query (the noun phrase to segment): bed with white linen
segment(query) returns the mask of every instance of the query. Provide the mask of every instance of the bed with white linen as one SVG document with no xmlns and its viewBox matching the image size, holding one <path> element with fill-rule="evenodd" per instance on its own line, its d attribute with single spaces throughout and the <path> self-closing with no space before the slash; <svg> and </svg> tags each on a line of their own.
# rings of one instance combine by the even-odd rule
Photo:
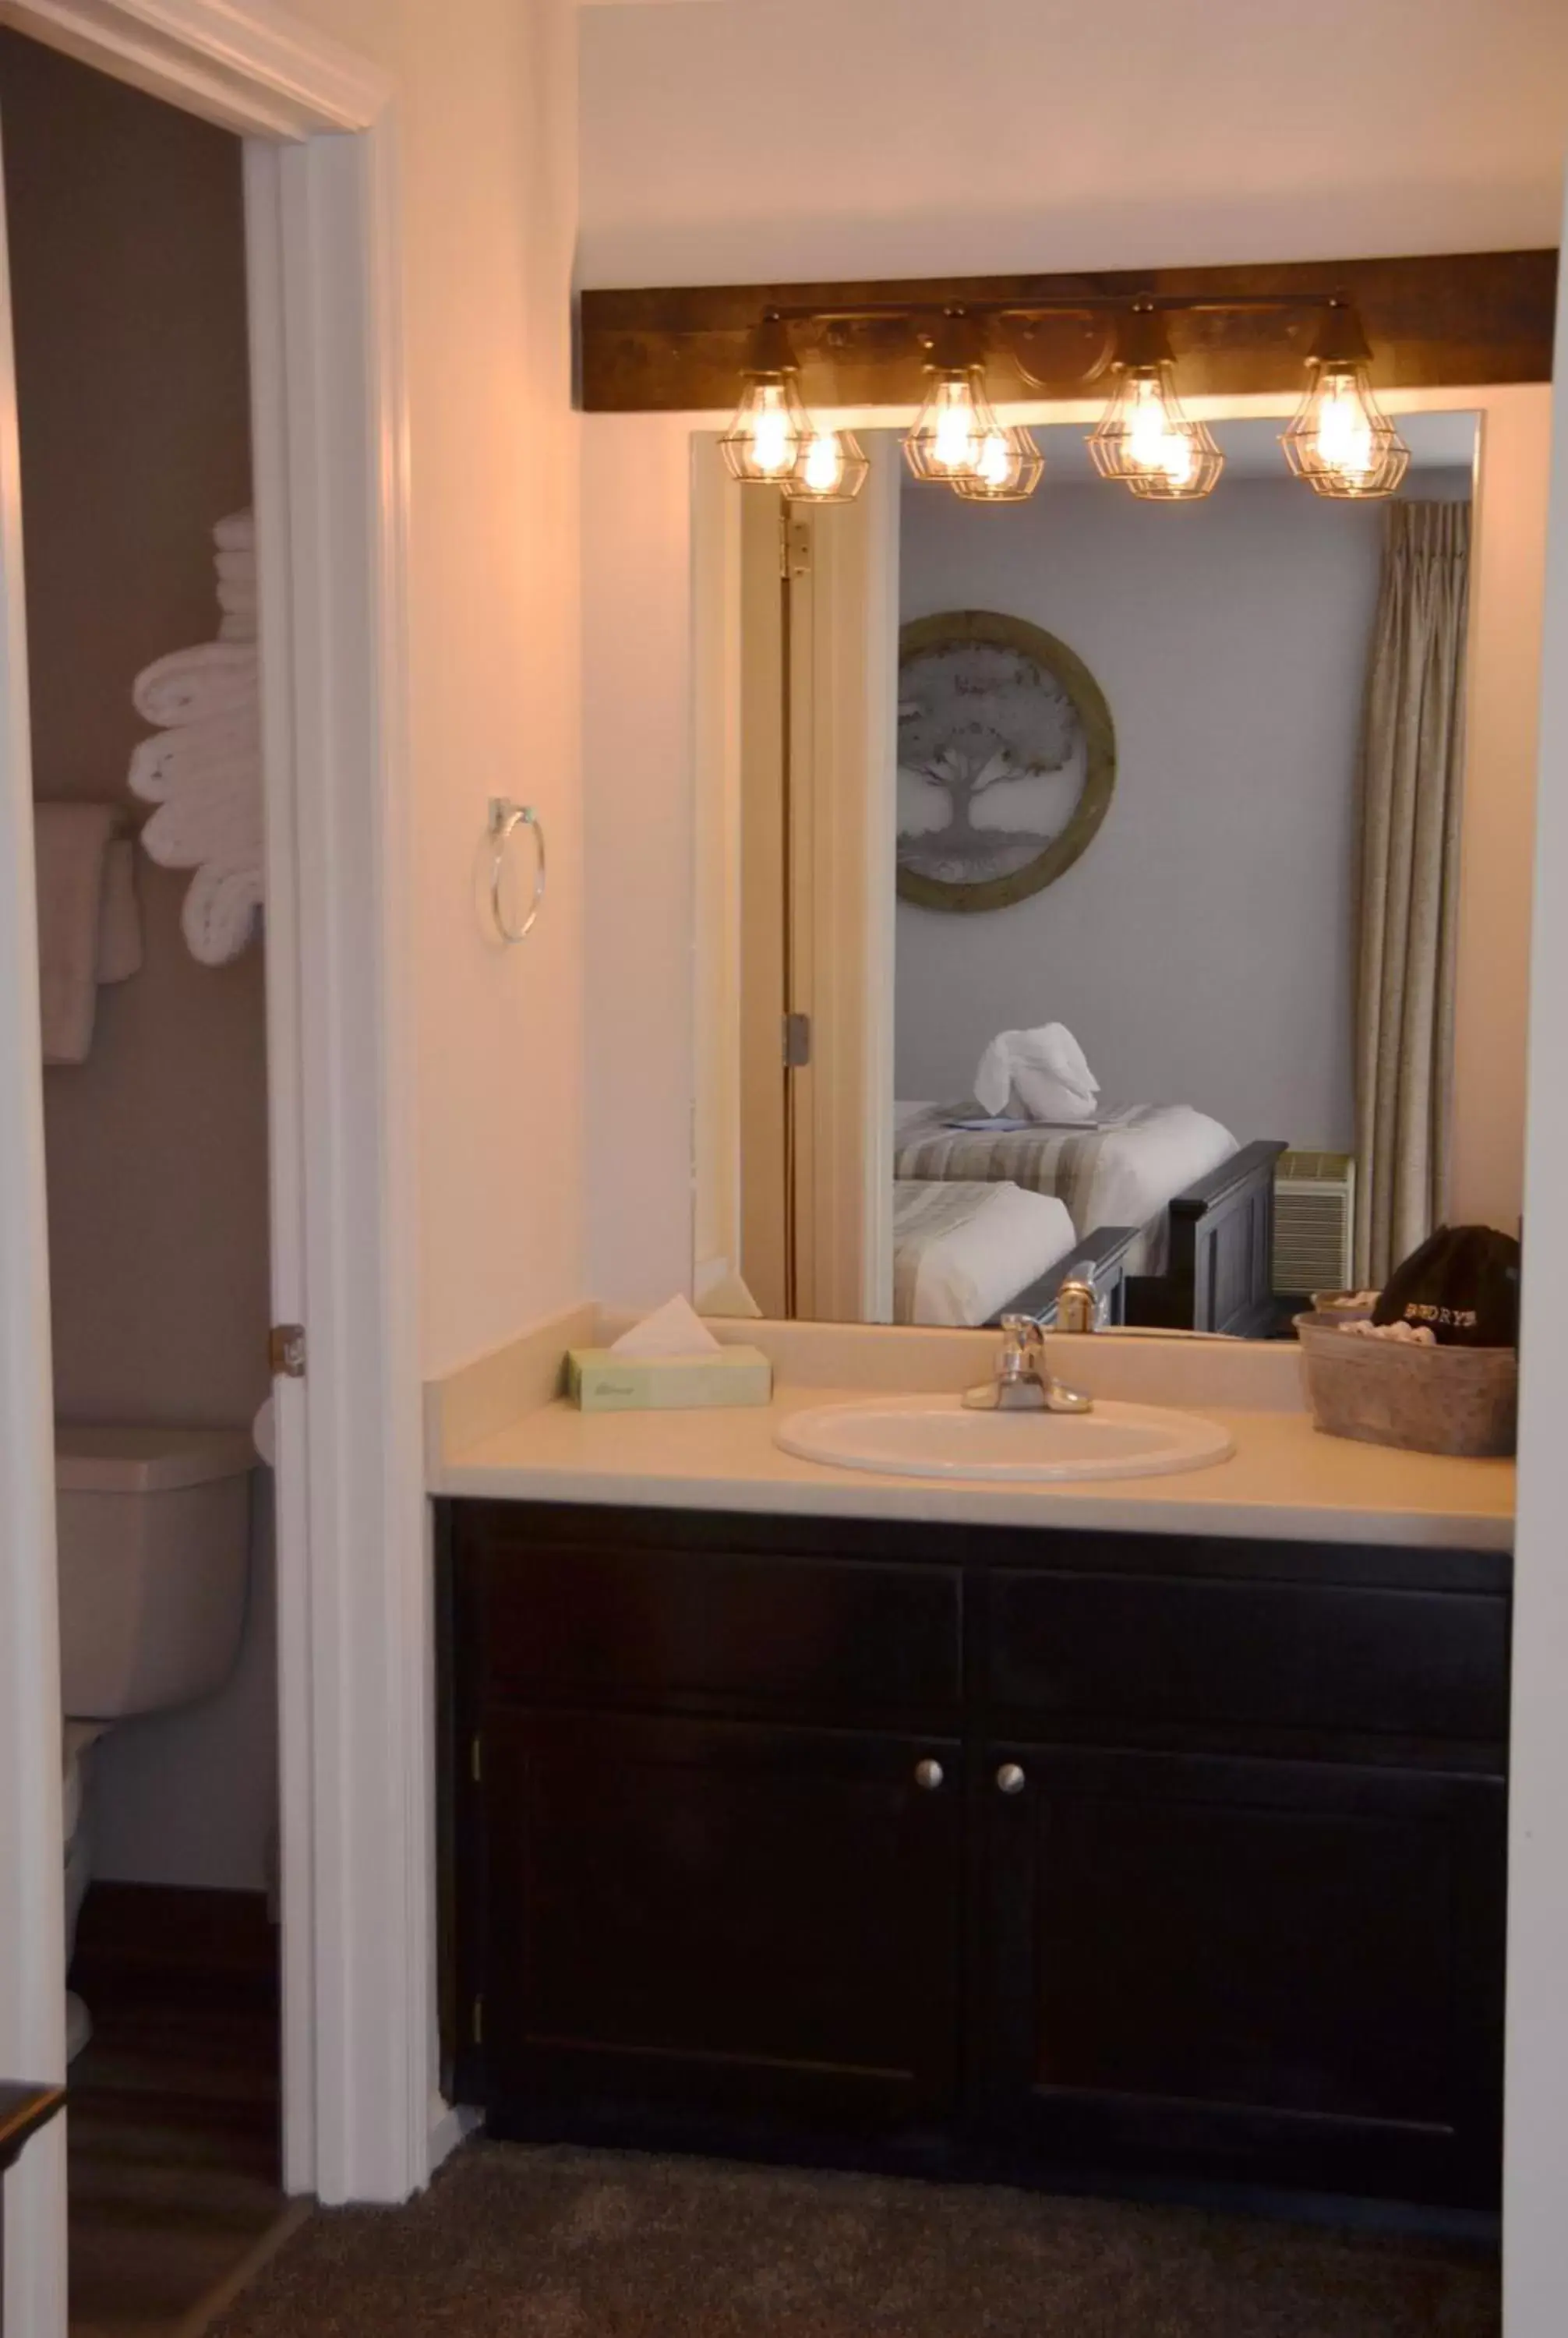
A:
<svg viewBox="0 0 1568 2338">
<path fill-rule="evenodd" d="M 1063 1202 L 1008 1182 L 900 1180 L 894 1184 L 894 1321 L 900 1323 L 975 1327 L 994 1320 L 1025 1289 L 1059 1265 L 1065 1271 L 1077 1243 L 1073 1221 Z"/>
<path fill-rule="evenodd" d="M 1089 1125 L 957 1126 L 984 1119 L 975 1104 L 902 1103 L 896 1106 L 894 1174 L 900 1182 L 1008 1184 L 1063 1204 L 1077 1238 L 1112 1227 L 1137 1230 L 1126 1256 L 1128 1320 L 1254 1333 L 1265 1328 L 1272 1312 L 1270 1288 L 1273 1163 L 1283 1144 L 1268 1141 L 1244 1146 L 1220 1123 L 1189 1105 L 1098 1106 Z"/>
</svg>

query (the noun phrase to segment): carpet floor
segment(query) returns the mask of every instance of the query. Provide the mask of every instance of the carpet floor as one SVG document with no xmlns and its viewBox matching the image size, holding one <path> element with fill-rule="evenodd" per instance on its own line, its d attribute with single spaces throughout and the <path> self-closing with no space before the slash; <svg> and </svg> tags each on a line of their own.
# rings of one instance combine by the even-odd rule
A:
<svg viewBox="0 0 1568 2338">
<path fill-rule="evenodd" d="M 1484 2260 L 1425 2241 L 1353 2237 L 1254 2220 L 982 2188 L 560 2148 L 534 2149 L 475 2143 L 459 2154 L 426 2196 L 405 2209 L 322 2212 L 310 2219 L 211 2330 L 216 2338 L 1495 2338 L 1501 2327 L 1496 2270 Z"/>
</svg>

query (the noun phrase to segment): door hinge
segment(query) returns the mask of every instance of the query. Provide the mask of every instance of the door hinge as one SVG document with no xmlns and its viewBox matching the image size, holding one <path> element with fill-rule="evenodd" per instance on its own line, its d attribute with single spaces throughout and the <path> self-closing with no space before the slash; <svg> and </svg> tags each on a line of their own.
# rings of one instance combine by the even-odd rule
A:
<svg viewBox="0 0 1568 2338">
<path fill-rule="evenodd" d="M 788 500 L 780 504 L 780 577 L 786 580 L 809 575 L 811 569 L 812 540 L 810 522 L 805 514 L 792 508 Z"/>
<path fill-rule="evenodd" d="M 482 1995 L 476 1995 L 473 1999 L 471 2012 L 471 2023 L 472 2043 L 477 2046 L 483 2044 L 483 2030 L 484 1999 Z"/>
<path fill-rule="evenodd" d="M 271 1326 L 270 1335 L 270 1367 L 273 1376 L 301 1380 L 306 1375 L 306 1334 L 303 1325 L 292 1323 Z"/>
<path fill-rule="evenodd" d="M 785 1069 L 803 1068 L 809 1066 L 812 1058 L 812 1027 L 810 1016 L 792 1011 L 783 1017 L 782 1058 Z"/>
<path fill-rule="evenodd" d="M 480 1735 L 476 1732 L 471 1739 L 470 1756 L 470 1770 L 472 1782 L 476 1785 L 482 1784 L 482 1743 Z"/>
</svg>

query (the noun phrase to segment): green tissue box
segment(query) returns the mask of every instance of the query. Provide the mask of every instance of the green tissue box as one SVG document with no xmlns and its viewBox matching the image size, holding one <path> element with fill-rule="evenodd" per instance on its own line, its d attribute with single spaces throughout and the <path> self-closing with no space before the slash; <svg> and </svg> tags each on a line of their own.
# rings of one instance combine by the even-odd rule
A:
<svg viewBox="0 0 1568 2338">
<path fill-rule="evenodd" d="M 752 1346 L 738 1345 L 689 1357 L 622 1357 L 605 1348 L 570 1350 L 567 1354 L 567 1394 L 583 1410 L 672 1410 L 768 1405 L 771 1398 L 772 1366 L 767 1356 Z"/>
</svg>

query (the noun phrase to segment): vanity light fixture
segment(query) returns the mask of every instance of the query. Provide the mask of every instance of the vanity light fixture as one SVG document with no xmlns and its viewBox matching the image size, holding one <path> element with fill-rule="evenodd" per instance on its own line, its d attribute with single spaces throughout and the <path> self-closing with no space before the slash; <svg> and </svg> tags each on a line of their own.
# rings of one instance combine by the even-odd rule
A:
<svg viewBox="0 0 1568 2338">
<path fill-rule="evenodd" d="M 812 435 L 809 418 L 799 395 L 797 365 L 786 326 L 772 311 L 752 329 L 742 372 L 743 392 L 734 417 L 719 441 L 723 458 L 731 476 L 744 483 L 782 485 L 793 472 L 804 444 Z"/>
<path fill-rule="evenodd" d="M 1225 457 L 1207 425 L 1186 414 L 1175 387 L 1175 359 L 1164 319 L 1171 311 L 1318 312 L 1321 318 L 1305 398 L 1281 439 L 1290 470 L 1320 496 L 1341 499 L 1385 498 L 1396 491 L 1410 463 L 1410 451 L 1372 395 L 1369 346 L 1355 309 L 1341 298 L 1320 291 L 1239 293 L 1218 300 L 1148 293 L 1132 299 L 1085 290 L 1082 295 L 1042 301 L 1011 300 L 948 309 L 927 326 L 930 310 L 893 301 L 853 308 L 769 309 L 752 330 L 747 345 L 740 403 L 719 442 L 730 474 L 743 483 L 771 486 L 795 503 L 843 504 L 855 500 L 870 472 L 869 457 L 852 431 L 816 421 L 801 398 L 791 327 L 827 328 L 830 350 L 857 328 L 916 335 L 926 350 L 929 389 L 903 446 L 909 470 L 920 481 L 946 485 L 966 501 L 1019 503 L 1035 492 L 1044 462 L 1029 428 L 999 421 L 986 389 L 987 331 L 1001 339 L 1027 385 L 1044 389 L 1049 377 L 1034 368 L 1032 345 L 1039 323 L 1051 318 L 1102 321 L 1098 355 L 1083 368 L 1089 380 L 1104 366 L 1108 325 L 1114 329 L 1114 393 L 1087 443 L 1096 471 L 1145 501 L 1191 502 L 1208 496 L 1221 476 Z"/>
<path fill-rule="evenodd" d="M 1099 475 L 1126 485 L 1141 500 L 1194 501 L 1210 494 L 1223 469 L 1224 457 L 1205 424 L 1192 420 L 1183 411 L 1174 386 L 1174 358 L 1163 319 L 1152 306 L 1136 304 L 1123 320 L 1114 361 L 1118 383 L 1103 417 L 1086 443 Z"/>
<path fill-rule="evenodd" d="M 808 424 L 807 435 L 801 441 L 796 461 L 782 492 L 789 501 L 817 504 L 845 504 L 856 499 L 869 475 L 870 461 L 852 432 Z"/>
<path fill-rule="evenodd" d="M 1356 311 L 1338 300 L 1328 306 L 1309 366 L 1309 384 L 1300 408 L 1280 439 L 1290 468 L 1320 496 L 1337 499 L 1384 499 L 1396 493 L 1409 466 L 1410 450 L 1374 398 L 1369 377 L 1371 352 Z"/>
<path fill-rule="evenodd" d="M 1023 426 L 999 426 L 983 441 L 975 475 L 953 481 L 955 494 L 965 499 L 991 503 L 1023 502 L 1032 496 L 1043 476 L 1045 462 L 1030 431 Z"/>
<path fill-rule="evenodd" d="M 975 320 L 963 311 L 947 311 L 932 339 L 927 367 L 932 384 L 915 423 L 903 443 L 910 472 L 920 481 L 950 485 L 980 481 L 987 447 L 1004 436 L 985 390 L 984 339 Z"/>
</svg>

